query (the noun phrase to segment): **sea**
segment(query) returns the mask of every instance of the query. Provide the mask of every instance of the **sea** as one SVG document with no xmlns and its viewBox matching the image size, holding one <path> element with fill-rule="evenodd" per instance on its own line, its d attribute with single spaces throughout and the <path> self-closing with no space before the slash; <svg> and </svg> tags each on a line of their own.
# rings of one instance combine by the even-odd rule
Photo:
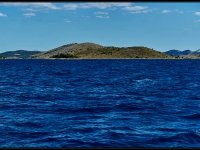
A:
<svg viewBox="0 0 200 150">
<path fill-rule="evenodd" d="M 34 59 L 20 60 L 0 60 L 0 148 L 156 148 L 169 148 L 173 147 L 188 148 L 200 148 L 200 60 L 190 59 L 105 59 L 47 60 Z"/>
</svg>

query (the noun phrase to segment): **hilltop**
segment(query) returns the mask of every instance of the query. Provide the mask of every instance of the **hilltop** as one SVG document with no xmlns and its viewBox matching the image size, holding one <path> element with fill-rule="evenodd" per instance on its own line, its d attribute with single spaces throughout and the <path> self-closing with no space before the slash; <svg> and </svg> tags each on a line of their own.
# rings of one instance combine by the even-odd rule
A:
<svg viewBox="0 0 200 150">
<path fill-rule="evenodd" d="M 117 47 L 109 46 L 111 47 L 99 45 L 99 44 L 92 43 L 86 42 L 88 43 L 74 43 L 66 45 L 61 46 L 50 50 L 46 52 L 34 55 L 33 56 L 32 58 L 173 58 L 173 57 L 167 54 L 157 51 L 153 49 L 141 46 L 127 47 Z"/>
</svg>

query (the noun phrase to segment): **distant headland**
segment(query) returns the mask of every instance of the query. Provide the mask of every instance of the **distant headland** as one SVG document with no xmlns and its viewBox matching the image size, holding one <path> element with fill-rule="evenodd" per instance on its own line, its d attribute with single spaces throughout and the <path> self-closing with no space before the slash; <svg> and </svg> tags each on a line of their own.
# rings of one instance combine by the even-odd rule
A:
<svg viewBox="0 0 200 150">
<path fill-rule="evenodd" d="M 102 59 L 109 58 L 107 59 L 116 58 L 136 58 L 134 59 L 141 58 L 147 59 L 150 58 L 154 58 L 169 59 L 173 59 L 178 58 L 176 59 L 187 58 L 200 58 L 200 50 L 194 51 L 187 50 L 183 51 L 177 50 L 170 50 L 165 52 L 161 52 L 157 50 L 155 50 L 151 48 L 141 46 L 125 47 L 104 46 L 97 44 L 88 42 L 86 43 L 74 43 L 61 46 L 50 50 L 45 52 L 39 51 L 18 50 L 14 51 L 10 51 L 2 53 L 0 53 L 0 59 L 61 59 L 65 58 L 76 59 L 93 59 L 91 58 L 98 59 Z"/>
</svg>

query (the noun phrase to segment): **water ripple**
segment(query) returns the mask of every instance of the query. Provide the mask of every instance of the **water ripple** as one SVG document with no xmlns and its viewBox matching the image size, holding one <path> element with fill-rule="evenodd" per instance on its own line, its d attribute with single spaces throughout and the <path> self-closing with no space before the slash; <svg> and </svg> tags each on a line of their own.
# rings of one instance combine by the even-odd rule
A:
<svg viewBox="0 0 200 150">
<path fill-rule="evenodd" d="M 199 123 L 200 117 L 200 103 L 199 105 L 200 93 L 199 89 L 200 83 L 200 60 L 102 60 L 94 60 L 0 60 L 0 67 L 0 147 L 6 147 L 57 148 L 106 148 L 104 147 L 125 148 L 168 147 L 200 147 Z"/>
</svg>

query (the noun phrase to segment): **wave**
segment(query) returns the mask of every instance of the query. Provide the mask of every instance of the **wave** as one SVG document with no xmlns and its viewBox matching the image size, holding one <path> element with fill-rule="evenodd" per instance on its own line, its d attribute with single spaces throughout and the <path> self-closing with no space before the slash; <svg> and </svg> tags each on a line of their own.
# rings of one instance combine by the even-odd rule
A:
<svg viewBox="0 0 200 150">
<path fill-rule="evenodd" d="M 184 130 L 172 128 L 158 128 L 157 130 L 165 132 L 175 132 L 186 131 Z"/>
<path fill-rule="evenodd" d="M 136 88 L 145 87 L 153 85 L 157 82 L 156 81 L 152 79 L 145 78 L 143 79 L 135 80 L 135 84 Z"/>
<path fill-rule="evenodd" d="M 188 146 L 189 148 L 190 144 L 194 145 L 195 144 L 199 144 L 200 142 L 200 137 L 197 133 L 191 132 L 187 132 L 189 133 L 181 133 L 171 136 L 165 137 L 167 136 L 163 137 L 159 137 L 148 141 L 147 143 L 152 144 L 156 144 L 158 143 L 162 145 L 163 144 L 164 146 L 164 143 L 170 143 L 170 145 L 176 144 L 176 146 L 183 146 L 183 144 L 189 145 Z"/>
<path fill-rule="evenodd" d="M 183 116 L 179 116 L 182 118 L 187 119 L 191 119 L 194 120 L 192 119 L 196 120 L 200 119 L 200 114 L 196 114 L 198 113 L 195 114 Z"/>
</svg>

